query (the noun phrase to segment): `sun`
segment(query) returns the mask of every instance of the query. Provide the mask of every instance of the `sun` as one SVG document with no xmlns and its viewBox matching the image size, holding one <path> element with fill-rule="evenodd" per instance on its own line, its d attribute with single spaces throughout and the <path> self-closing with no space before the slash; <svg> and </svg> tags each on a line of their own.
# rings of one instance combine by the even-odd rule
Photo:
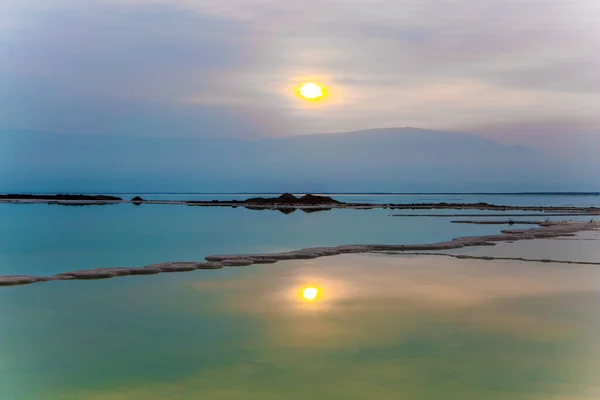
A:
<svg viewBox="0 0 600 400">
<path fill-rule="evenodd" d="M 325 88 L 322 86 L 315 83 L 304 83 L 298 88 L 298 92 L 301 97 L 308 100 L 316 100 L 325 97 Z"/>
<path fill-rule="evenodd" d="M 318 296 L 319 292 L 317 288 L 313 287 L 307 287 L 303 289 L 302 293 L 302 297 L 307 300 L 311 301 L 315 300 Z"/>
</svg>

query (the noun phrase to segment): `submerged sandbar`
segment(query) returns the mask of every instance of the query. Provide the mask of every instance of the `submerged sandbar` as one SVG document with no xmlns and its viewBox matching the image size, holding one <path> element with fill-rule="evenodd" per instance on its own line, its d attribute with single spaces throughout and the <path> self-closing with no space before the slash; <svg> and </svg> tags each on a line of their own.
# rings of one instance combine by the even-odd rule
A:
<svg viewBox="0 0 600 400">
<path fill-rule="evenodd" d="M 205 257 L 206 262 L 169 262 L 149 265 L 143 267 L 99 268 L 87 270 L 69 271 L 49 276 L 0 276 L 0 286 L 11 286 L 59 280 L 104 279 L 120 276 L 155 274 L 170 272 L 187 272 L 202 269 L 218 269 L 227 266 L 245 266 L 256 264 L 274 263 L 283 260 L 311 259 L 328 256 L 351 253 L 363 253 L 387 251 L 404 252 L 448 250 L 476 246 L 492 246 L 500 242 L 511 242 L 541 238 L 550 238 L 574 236 L 578 232 L 596 230 L 600 229 L 600 222 L 540 222 L 540 227 L 531 229 L 515 229 L 503 230 L 500 234 L 456 238 L 449 241 L 436 243 L 411 245 L 391 244 L 342 245 L 342 246 L 306 248 L 288 252 L 274 253 L 244 254 L 214 255 Z"/>
</svg>

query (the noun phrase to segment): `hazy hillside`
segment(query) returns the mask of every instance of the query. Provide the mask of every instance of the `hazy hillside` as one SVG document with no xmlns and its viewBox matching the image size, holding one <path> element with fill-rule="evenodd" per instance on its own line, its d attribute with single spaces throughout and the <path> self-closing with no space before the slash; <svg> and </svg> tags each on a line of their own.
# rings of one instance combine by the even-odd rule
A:
<svg viewBox="0 0 600 400">
<path fill-rule="evenodd" d="M 587 165 L 559 165 L 538 155 L 531 149 L 520 146 L 507 146 L 471 134 L 435 131 L 412 128 L 391 128 L 331 134 L 311 135 L 254 140 L 189 138 L 160 138 L 15 132 L 0 133 L 0 191 L 240 191 L 439 191 L 596 190 L 597 180 Z"/>
</svg>

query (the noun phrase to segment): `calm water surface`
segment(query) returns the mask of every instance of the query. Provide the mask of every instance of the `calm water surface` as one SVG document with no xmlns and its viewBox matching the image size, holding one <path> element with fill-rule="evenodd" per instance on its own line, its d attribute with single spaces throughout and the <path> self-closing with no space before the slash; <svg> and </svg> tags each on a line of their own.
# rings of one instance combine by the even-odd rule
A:
<svg viewBox="0 0 600 400">
<path fill-rule="evenodd" d="M 280 212 L 267 210 L 259 211 L 242 208 L 196 207 L 173 205 L 148 205 L 136 206 L 129 204 L 75 207 L 40 204 L 0 204 L 0 275 L 23 274 L 47 275 L 74 269 L 121 266 L 137 266 L 166 261 L 198 261 L 210 254 L 278 251 L 298 249 L 302 247 L 368 243 L 426 243 L 450 239 L 457 236 L 496 233 L 502 228 L 495 226 L 457 225 L 444 218 L 410 218 L 390 217 L 390 210 L 335 210 L 310 213 L 299 211 L 287 215 Z"/>
<path fill-rule="evenodd" d="M 286 399 L 498 399 L 564 399 L 593 400 L 600 396 L 600 313 L 600 269 L 591 267 L 449 259 L 438 257 L 406 257 L 351 255 L 252 267 L 99 281 L 77 281 L 1 289 L 0 394 L 2 399 Z M 318 288 L 320 296 L 309 302 L 300 295 L 305 287 Z"/>
<path fill-rule="evenodd" d="M 592 266 L 463 260 L 431 256 L 418 258 L 375 255 L 350 255 L 239 268 L 93 281 L 68 281 L 0 288 L 0 400 L 43 399 L 135 400 L 140 399 L 462 399 L 595 400 L 600 398 L 600 268 Z M 96 207 L 0 204 L 0 274 L 50 274 L 72 269 L 150 264 L 163 261 L 200 260 L 207 254 L 288 250 L 309 246 L 361 243 L 427 243 L 467 235 L 495 233 L 506 227 L 449 224 L 450 218 L 391 218 L 389 210 L 338 210 L 308 214 L 300 211 L 287 215 L 272 211 L 127 204 Z M 488 249 L 497 253 L 528 257 L 548 254 L 565 259 L 598 260 L 597 234 L 580 240 L 530 241 Z M 320 294 L 314 302 L 299 295 L 305 287 L 316 287 Z"/>
<path fill-rule="evenodd" d="M 451 224 L 449 220 L 457 218 L 390 217 L 391 213 L 419 214 L 432 212 L 427 210 L 347 210 L 341 209 L 308 213 L 299 210 L 287 215 L 278 211 L 265 210 L 259 211 L 242 208 L 196 207 L 173 205 L 140 205 L 124 204 L 82 207 L 38 204 L 0 204 L 0 275 L 21 274 L 48 275 L 69 270 L 121 266 L 138 266 L 167 261 L 198 261 L 211 254 L 286 251 L 304 247 L 352 244 L 409 244 L 437 242 L 468 235 L 494 234 L 507 226 L 463 225 Z M 473 214 L 474 210 L 434 210 L 435 214 Z M 524 219 L 545 219 L 546 215 L 540 213 L 540 217 L 524 217 Z M 475 211 L 484 214 L 499 214 L 493 211 Z M 590 220 L 586 217 L 569 217 L 574 220 Z M 550 217 L 551 221 L 566 217 Z"/>
</svg>

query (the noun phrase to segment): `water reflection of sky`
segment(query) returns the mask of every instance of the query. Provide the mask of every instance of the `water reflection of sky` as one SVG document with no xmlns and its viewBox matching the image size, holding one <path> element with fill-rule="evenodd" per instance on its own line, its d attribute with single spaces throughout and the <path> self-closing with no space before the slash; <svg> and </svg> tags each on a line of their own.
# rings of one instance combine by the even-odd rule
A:
<svg viewBox="0 0 600 400">
<path fill-rule="evenodd" d="M 91 282 L 64 282 L 0 290 L 1 336 L 0 398 L 120 399 L 402 399 L 470 399 L 593 400 L 600 395 L 599 377 L 600 365 L 600 269 L 588 266 L 462 260 L 439 257 L 391 257 L 379 255 L 349 255 L 235 269 Z M 319 298 L 309 302 L 300 295 L 305 287 L 319 288 Z"/>
<path fill-rule="evenodd" d="M 496 246 L 483 248 L 481 247 L 470 247 L 446 251 L 449 253 L 458 254 L 466 254 L 475 256 L 510 257 L 518 257 L 534 259 L 547 259 L 567 261 L 600 262 L 600 231 L 579 232 L 575 237 L 564 237 L 548 239 L 525 241 L 519 241 L 512 243 L 500 243 Z"/>
</svg>

